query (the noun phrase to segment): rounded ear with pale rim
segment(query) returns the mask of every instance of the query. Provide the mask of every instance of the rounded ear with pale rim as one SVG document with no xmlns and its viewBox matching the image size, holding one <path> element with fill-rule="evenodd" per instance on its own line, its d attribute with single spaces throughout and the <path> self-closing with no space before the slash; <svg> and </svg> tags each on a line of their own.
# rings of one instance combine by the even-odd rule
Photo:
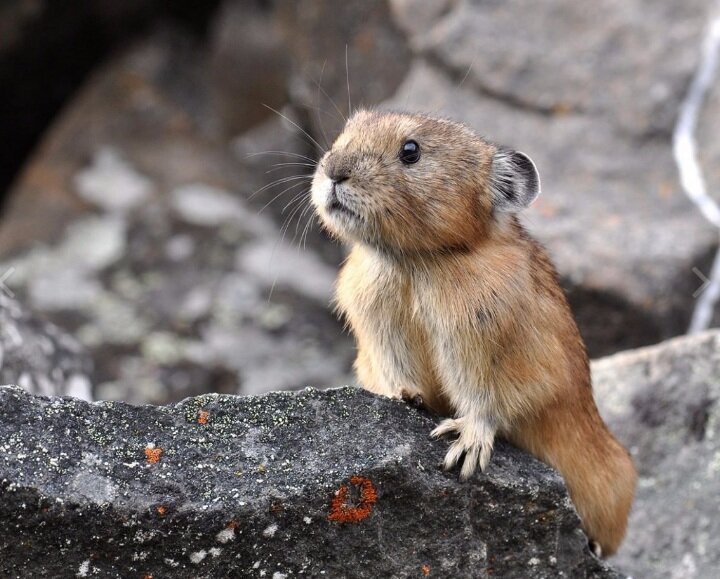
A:
<svg viewBox="0 0 720 579">
<path fill-rule="evenodd" d="M 541 191 L 539 174 L 533 161 L 525 153 L 504 149 L 500 149 L 494 154 L 490 179 L 490 191 L 492 196 L 493 206 L 497 211 L 506 212 L 517 212 L 529 206 L 537 198 Z"/>
</svg>

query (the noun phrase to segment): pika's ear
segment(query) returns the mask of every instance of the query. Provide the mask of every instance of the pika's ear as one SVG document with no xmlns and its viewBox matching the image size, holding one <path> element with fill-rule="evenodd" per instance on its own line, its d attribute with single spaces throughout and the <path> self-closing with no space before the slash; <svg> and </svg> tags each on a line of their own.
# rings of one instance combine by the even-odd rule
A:
<svg viewBox="0 0 720 579">
<path fill-rule="evenodd" d="M 528 207 L 538 196 L 541 190 L 539 174 L 533 161 L 524 153 L 500 148 L 493 157 L 490 179 L 490 190 L 493 200 L 493 206 L 497 211 L 508 212 L 516 212 Z"/>
</svg>

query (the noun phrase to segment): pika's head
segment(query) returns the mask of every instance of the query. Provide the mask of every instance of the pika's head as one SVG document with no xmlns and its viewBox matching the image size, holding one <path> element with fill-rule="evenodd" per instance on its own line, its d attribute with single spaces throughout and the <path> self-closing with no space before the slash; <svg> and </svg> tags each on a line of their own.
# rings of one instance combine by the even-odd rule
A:
<svg viewBox="0 0 720 579">
<path fill-rule="evenodd" d="M 360 242 L 405 253 L 431 251 L 470 246 L 487 235 L 490 227 L 506 213 L 519 211 L 530 204 L 540 192 L 540 180 L 534 163 L 523 153 L 500 148 L 484 140 L 460 123 L 419 115 L 360 110 L 349 119 L 343 131 L 318 164 L 312 183 L 312 200 L 326 228 L 333 234 L 343 239 Z"/>
</svg>

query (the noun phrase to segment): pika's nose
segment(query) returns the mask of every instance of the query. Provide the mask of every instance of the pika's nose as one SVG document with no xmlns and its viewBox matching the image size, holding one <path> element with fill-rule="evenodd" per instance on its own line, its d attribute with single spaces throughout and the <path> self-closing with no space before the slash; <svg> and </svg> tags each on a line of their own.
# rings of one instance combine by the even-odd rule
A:
<svg viewBox="0 0 720 579">
<path fill-rule="evenodd" d="M 350 175 L 349 171 L 346 172 L 330 174 L 330 178 L 333 183 L 334 184 L 338 184 L 342 182 L 347 180 L 350 176 Z"/>
<path fill-rule="evenodd" d="M 347 180 L 351 175 L 351 171 L 349 165 L 336 157 L 331 157 L 326 164 L 326 173 L 330 180 L 335 184 L 337 184 Z"/>
</svg>

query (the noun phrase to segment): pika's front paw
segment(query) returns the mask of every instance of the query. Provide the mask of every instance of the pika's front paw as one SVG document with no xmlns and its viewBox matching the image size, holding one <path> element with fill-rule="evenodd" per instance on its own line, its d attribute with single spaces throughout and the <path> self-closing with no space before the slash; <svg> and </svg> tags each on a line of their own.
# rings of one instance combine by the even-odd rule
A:
<svg viewBox="0 0 720 579">
<path fill-rule="evenodd" d="M 449 470 L 455 466 L 463 455 L 465 456 L 460 475 L 461 480 L 465 480 L 471 476 L 479 464 L 481 470 L 485 470 L 489 462 L 493 447 L 496 429 L 485 420 L 466 416 L 455 419 L 444 419 L 431 433 L 432 438 L 437 438 L 449 433 L 458 433 L 458 438 L 451 445 L 444 461 L 444 469 Z"/>
</svg>

